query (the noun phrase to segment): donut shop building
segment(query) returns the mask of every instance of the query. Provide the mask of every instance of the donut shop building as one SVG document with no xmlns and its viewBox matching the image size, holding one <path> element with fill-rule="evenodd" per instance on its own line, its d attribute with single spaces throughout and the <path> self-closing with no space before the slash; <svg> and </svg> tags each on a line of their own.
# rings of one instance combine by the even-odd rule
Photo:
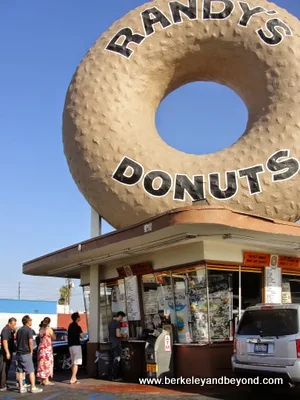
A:
<svg viewBox="0 0 300 400">
<path fill-rule="evenodd" d="M 108 325 L 114 314 L 121 310 L 127 314 L 125 328 L 129 334 L 129 339 L 122 344 L 127 353 L 127 368 L 124 372 L 125 381 L 135 382 L 146 372 L 145 349 L 145 332 L 168 325 L 172 327 L 173 377 L 218 377 L 232 374 L 230 361 L 233 350 L 233 338 L 236 325 L 246 307 L 262 302 L 275 303 L 300 303 L 300 225 L 265 218 L 217 206 L 202 206 L 196 205 L 170 211 L 138 224 L 87 240 L 27 262 L 23 266 L 23 274 L 80 279 L 89 323 L 88 370 L 90 377 L 96 377 L 95 354 L 97 350 L 104 351 L 108 348 Z"/>
</svg>

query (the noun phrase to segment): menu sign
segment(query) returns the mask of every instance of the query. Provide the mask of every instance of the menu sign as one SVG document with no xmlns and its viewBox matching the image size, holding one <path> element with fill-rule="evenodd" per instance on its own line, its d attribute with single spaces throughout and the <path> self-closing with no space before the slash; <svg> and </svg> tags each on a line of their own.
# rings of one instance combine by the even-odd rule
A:
<svg viewBox="0 0 300 400">
<path fill-rule="evenodd" d="M 300 268 L 300 258 L 295 257 L 283 256 L 276 256 L 268 254 L 245 252 L 244 255 L 243 265 L 253 267 L 257 266 L 261 267 L 272 266 L 277 266 L 280 268 Z"/>
<path fill-rule="evenodd" d="M 158 305 L 157 290 L 153 291 L 144 292 L 144 311 L 145 315 L 157 314 L 159 310 L 158 307 Z"/>
<path fill-rule="evenodd" d="M 265 302 L 269 304 L 280 303 L 281 303 L 282 292 L 281 283 L 281 268 L 273 267 L 266 267 L 265 270 Z"/>
<path fill-rule="evenodd" d="M 124 278 L 128 276 L 136 275 L 138 276 L 145 275 L 149 274 L 153 272 L 153 268 L 151 263 L 150 262 L 147 262 L 143 263 L 133 265 L 117 268 L 117 271 L 120 278 Z"/>
<path fill-rule="evenodd" d="M 130 267 L 133 275 L 144 275 L 148 274 L 153 273 L 153 268 L 151 263 L 150 262 L 146 262 L 144 263 L 143 263 L 132 265 Z"/>
<path fill-rule="evenodd" d="M 249 266 L 253 267 L 257 266 L 258 267 L 265 267 L 270 265 L 271 257 L 271 255 L 258 253 L 246 252 L 244 254 L 244 258 L 243 263 L 245 266 Z"/>
<path fill-rule="evenodd" d="M 126 301 L 127 309 L 127 317 L 128 321 L 137 321 L 141 320 L 140 311 L 139 295 L 138 290 L 138 285 L 137 276 L 134 276 L 130 277 L 126 277 L 125 280 Z"/>
<path fill-rule="evenodd" d="M 282 303 L 285 304 L 291 304 L 292 302 L 291 292 L 290 283 L 291 282 L 287 281 L 282 283 Z"/>
<path fill-rule="evenodd" d="M 278 266 L 282 268 L 299 268 L 300 266 L 300 258 L 284 256 L 279 256 L 278 259 Z"/>
</svg>

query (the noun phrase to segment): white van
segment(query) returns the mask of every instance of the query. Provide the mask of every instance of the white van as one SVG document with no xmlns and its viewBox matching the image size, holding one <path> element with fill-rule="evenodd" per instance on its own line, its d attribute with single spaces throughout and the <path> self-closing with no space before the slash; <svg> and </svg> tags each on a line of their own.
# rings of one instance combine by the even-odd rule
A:
<svg viewBox="0 0 300 400">
<path fill-rule="evenodd" d="M 259 304 L 255 306 L 247 308 L 242 317 L 237 327 L 234 342 L 234 354 L 232 357 L 232 367 L 236 376 L 241 377 L 281 377 L 286 382 L 291 385 L 300 383 L 300 309 L 300 304 L 280 304 L 276 305 L 266 304 Z"/>
</svg>

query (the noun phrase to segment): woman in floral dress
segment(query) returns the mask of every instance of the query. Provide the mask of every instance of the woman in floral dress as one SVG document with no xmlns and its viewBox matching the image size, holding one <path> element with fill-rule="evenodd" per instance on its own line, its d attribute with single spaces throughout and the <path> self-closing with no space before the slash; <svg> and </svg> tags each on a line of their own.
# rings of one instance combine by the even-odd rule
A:
<svg viewBox="0 0 300 400">
<path fill-rule="evenodd" d="M 41 379 L 41 385 L 53 385 L 53 383 L 49 381 L 49 377 L 53 377 L 53 357 L 52 340 L 55 340 L 55 335 L 50 327 L 50 318 L 47 317 L 41 322 L 40 327 L 39 336 L 40 342 L 38 348 L 38 355 L 37 359 L 38 363 L 37 373 L 37 377 Z"/>
</svg>

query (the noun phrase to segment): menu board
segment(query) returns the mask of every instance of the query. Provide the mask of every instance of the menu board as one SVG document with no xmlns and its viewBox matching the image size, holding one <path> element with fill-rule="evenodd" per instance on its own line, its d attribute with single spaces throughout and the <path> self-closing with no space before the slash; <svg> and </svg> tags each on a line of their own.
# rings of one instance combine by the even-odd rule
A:
<svg viewBox="0 0 300 400">
<path fill-rule="evenodd" d="M 119 280 L 117 285 L 116 285 L 112 287 L 111 296 L 111 310 L 113 315 L 117 314 L 120 310 L 126 314 L 125 292 L 124 282 L 123 280 Z"/>
<path fill-rule="evenodd" d="M 151 290 L 147 292 L 144 292 L 144 311 L 145 315 L 156 314 L 158 313 L 159 307 L 158 301 L 157 290 Z"/>
<path fill-rule="evenodd" d="M 125 280 L 126 303 L 127 307 L 127 317 L 128 321 L 137 321 L 141 320 L 139 299 L 138 286 L 137 276 L 134 276 L 130 277 L 126 277 Z"/>
<path fill-rule="evenodd" d="M 290 283 L 289 281 L 282 283 L 282 303 L 285 304 L 291 304 L 292 302 L 291 292 Z"/>
<path fill-rule="evenodd" d="M 265 270 L 265 302 L 269 304 L 280 303 L 281 303 L 282 299 L 281 276 L 281 268 L 273 267 L 266 267 Z"/>
</svg>

